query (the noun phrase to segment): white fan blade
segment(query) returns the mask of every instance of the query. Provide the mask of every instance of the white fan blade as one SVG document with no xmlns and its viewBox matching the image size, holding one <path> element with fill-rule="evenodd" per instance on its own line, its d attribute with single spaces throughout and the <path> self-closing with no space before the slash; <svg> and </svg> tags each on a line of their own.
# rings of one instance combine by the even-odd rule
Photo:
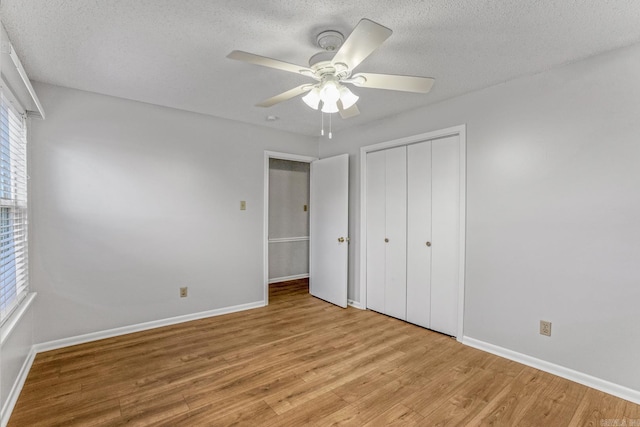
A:
<svg viewBox="0 0 640 427">
<path fill-rule="evenodd" d="M 399 75 L 364 73 L 358 73 L 349 79 L 354 85 L 360 87 L 382 89 L 421 93 L 428 93 L 435 82 L 434 78 Z"/>
<path fill-rule="evenodd" d="M 338 106 L 340 115 L 342 119 L 347 119 L 353 117 L 354 117 L 360 114 L 360 112 L 356 104 L 352 105 L 351 107 L 347 109 L 343 109 L 342 107 L 342 103 L 338 101 Z"/>
<path fill-rule="evenodd" d="M 313 87 L 309 84 L 304 84 L 272 97 L 261 102 L 255 105 L 261 107 L 270 107 L 278 103 L 288 100 L 304 93 L 308 91 Z"/>
<path fill-rule="evenodd" d="M 226 56 L 228 58 L 241 61 L 272 68 L 295 73 L 298 74 L 309 73 L 313 74 L 313 71 L 307 67 L 297 65 L 274 59 L 242 51 L 235 50 Z"/>
<path fill-rule="evenodd" d="M 334 64 L 341 63 L 346 65 L 351 71 L 355 68 L 376 49 L 392 34 L 392 30 L 379 24 L 367 19 L 361 19 L 352 32 L 337 52 L 332 61 Z"/>
</svg>

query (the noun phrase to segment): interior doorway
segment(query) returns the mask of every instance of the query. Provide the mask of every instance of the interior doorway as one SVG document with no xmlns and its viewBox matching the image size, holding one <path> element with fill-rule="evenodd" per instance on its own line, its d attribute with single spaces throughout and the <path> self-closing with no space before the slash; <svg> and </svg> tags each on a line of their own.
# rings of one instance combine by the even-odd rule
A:
<svg viewBox="0 0 640 427">
<path fill-rule="evenodd" d="M 269 158 L 269 265 L 268 278 L 269 284 L 305 278 L 309 278 L 309 211 L 310 167 L 309 163 L 273 158 Z"/>
<path fill-rule="evenodd" d="M 265 152 L 264 225 L 264 292 L 265 306 L 269 301 L 269 284 L 274 283 L 305 279 L 309 278 L 309 227 L 310 205 L 310 164 L 316 158 L 281 153 Z"/>
</svg>

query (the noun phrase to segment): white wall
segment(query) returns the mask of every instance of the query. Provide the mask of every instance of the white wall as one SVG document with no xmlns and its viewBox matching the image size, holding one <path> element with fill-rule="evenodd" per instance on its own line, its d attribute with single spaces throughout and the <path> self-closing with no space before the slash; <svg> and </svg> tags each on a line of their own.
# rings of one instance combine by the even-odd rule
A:
<svg viewBox="0 0 640 427">
<path fill-rule="evenodd" d="M 202 115 L 38 83 L 36 89 L 47 113 L 47 121 L 33 121 L 31 133 L 31 285 L 36 292 L 35 341 L 39 343 L 145 322 L 263 300 L 263 166 L 265 150 L 317 156 L 317 140 Z M 181 299 L 178 292 L 181 286 L 189 286 L 189 297 Z M 240 200 L 247 201 L 247 211 L 239 210 Z"/>
<path fill-rule="evenodd" d="M 640 44 L 400 115 L 371 125 L 336 133 L 333 140 L 320 140 L 321 158 L 349 151 L 351 158 L 350 234 L 357 238 L 359 211 L 359 147 L 462 124 L 467 124 L 467 242 L 465 335 L 601 378 L 640 391 L 638 302 L 640 298 L 640 110 Z M 349 298 L 359 298 L 356 244 L 351 245 Z M 553 322 L 553 337 L 543 337 L 537 333 L 540 319 Z"/>
<path fill-rule="evenodd" d="M 305 211 L 304 206 L 309 206 L 309 192 L 310 164 L 306 163 L 273 158 L 269 160 L 269 239 L 280 239 L 304 237 L 309 237 L 309 210 Z M 309 241 L 282 241 L 269 243 L 269 280 L 304 275 L 309 273 Z"/>
</svg>

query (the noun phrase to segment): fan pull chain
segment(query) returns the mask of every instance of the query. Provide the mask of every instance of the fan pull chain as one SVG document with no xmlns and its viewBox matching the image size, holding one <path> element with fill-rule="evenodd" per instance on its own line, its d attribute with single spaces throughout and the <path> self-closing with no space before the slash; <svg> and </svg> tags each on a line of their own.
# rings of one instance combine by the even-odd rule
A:
<svg viewBox="0 0 640 427">
<path fill-rule="evenodd" d="M 330 113 L 329 118 L 329 131 L 328 138 L 331 139 L 332 139 L 332 116 Z"/>
<path fill-rule="evenodd" d="M 329 127 L 328 138 L 331 139 L 332 139 L 332 116 L 333 115 L 329 114 Z M 325 135 L 324 120 L 324 114 L 322 111 L 321 116 L 321 130 L 320 135 L 323 136 Z"/>
</svg>

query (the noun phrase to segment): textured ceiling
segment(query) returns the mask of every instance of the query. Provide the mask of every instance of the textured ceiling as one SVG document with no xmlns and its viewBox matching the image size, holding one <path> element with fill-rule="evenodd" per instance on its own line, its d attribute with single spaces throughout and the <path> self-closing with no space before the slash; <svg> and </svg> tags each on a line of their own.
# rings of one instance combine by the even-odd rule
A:
<svg viewBox="0 0 640 427">
<path fill-rule="evenodd" d="M 320 113 L 308 108 L 297 98 L 267 109 L 254 106 L 257 102 L 308 81 L 305 77 L 227 59 L 226 55 L 235 48 L 302 65 L 316 52 L 315 37 L 321 30 L 334 29 L 348 35 L 361 18 L 366 17 L 393 29 L 393 35 L 356 69 L 361 72 L 421 75 L 437 78 L 433 90 L 425 95 L 358 88 L 360 116 L 346 120 L 333 116 L 334 132 L 526 75 L 535 73 L 572 61 L 640 41 L 640 2 L 636 0 L 431 0 L 366 1 L 302 0 L 229 1 L 193 0 L 1 0 L 0 7 L 2 20 L 27 72 L 33 80 L 187 110 L 309 135 L 317 135 L 320 127 Z M 277 115 L 281 120 L 267 123 L 266 115 Z"/>
</svg>

